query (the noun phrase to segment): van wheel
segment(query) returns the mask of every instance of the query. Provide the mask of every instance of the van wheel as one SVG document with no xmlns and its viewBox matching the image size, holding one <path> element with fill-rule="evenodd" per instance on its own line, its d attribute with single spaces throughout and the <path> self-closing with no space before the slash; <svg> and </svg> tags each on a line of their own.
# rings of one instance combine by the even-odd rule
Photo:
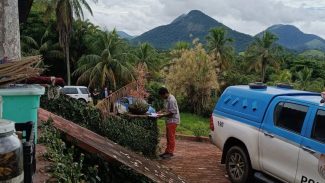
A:
<svg viewBox="0 0 325 183">
<path fill-rule="evenodd" d="M 80 98 L 80 99 L 77 100 L 81 102 L 83 103 L 87 103 L 85 99 Z"/>
<path fill-rule="evenodd" d="M 242 147 L 236 146 L 232 146 L 228 151 L 226 157 L 226 170 L 230 179 L 232 183 L 249 183 L 251 179 L 252 175 L 252 170 L 248 154 L 246 152 Z"/>
</svg>

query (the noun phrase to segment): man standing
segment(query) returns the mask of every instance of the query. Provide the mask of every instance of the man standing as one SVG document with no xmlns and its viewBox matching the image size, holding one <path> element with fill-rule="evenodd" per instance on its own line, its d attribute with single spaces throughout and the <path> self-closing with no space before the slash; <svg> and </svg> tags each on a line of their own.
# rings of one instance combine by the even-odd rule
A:
<svg viewBox="0 0 325 183">
<path fill-rule="evenodd" d="M 106 86 L 104 89 L 104 98 L 107 98 L 109 94 L 108 95 L 108 90 Z"/>
<path fill-rule="evenodd" d="M 168 90 L 164 87 L 159 89 L 159 96 L 165 100 L 165 107 L 163 111 L 157 112 L 162 115 L 159 116 L 165 116 L 166 118 L 166 131 L 167 145 L 166 149 L 164 153 L 159 156 L 164 159 L 171 158 L 173 155 L 175 147 L 175 137 L 177 125 L 181 124 L 180 123 L 180 117 L 178 105 L 176 100 L 174 96 L 170 94 Z"/>
<path fill-rule="evenodd" d="M 100 94 L 96 88 L 95 88 L 92 95 L 93 95 L 93 102 L 94 106 L 96 106 L 98 102 L 99 97 L 100 99 Z"/>
</svg>

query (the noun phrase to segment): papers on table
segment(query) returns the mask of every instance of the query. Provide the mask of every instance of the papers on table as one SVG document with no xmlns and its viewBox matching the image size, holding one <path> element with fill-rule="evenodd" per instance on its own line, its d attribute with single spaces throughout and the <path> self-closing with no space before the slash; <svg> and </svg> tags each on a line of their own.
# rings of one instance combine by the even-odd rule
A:
<svg viewBox="0 0 325 183">
<path fill-rule="evenodd" d="M 151 117 L 158 117 L 160 115 L 157 113 L 152 113 L 148 116 Z"/>
</svg>

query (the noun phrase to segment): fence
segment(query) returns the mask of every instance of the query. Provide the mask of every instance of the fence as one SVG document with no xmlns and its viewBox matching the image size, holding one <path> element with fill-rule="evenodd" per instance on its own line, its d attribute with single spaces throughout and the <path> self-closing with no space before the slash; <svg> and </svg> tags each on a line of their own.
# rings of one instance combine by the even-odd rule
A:
<svg viewBox="0 0 325 183">
<path fill-rule="evenodd" d="M 104 117 L 106 117 L 110 115 L 115 115 L 117 114 L 117 110 L 115 106 L 115 102 L 120 98 L 128 96 L 130 94 L 131 90 L 137 90 L 137 88 L 138 86 L 136 81 L 133 82 L 128 84 L 116 91 L 111 94 L 106 98 L 99 102 L 96 106 L 102 113 Z"/>
</svg>

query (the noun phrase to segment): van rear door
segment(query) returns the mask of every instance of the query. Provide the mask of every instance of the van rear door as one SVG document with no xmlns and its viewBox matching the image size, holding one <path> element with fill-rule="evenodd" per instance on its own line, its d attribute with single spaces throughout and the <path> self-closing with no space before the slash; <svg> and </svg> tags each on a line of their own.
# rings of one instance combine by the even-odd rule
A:
<svg viewBox="0 0 325 183">
<path fill-rule="evenodd" d="M 270 106 L 259 135 L 260 160 L 263 171 L 286 182 L 294 182 L 295 180 L 298 163 L 299 151 L 303 136 L 304 131 L 303 129 L 310 114 L 309 110 L 310 106 L 285 100 L 279 98 L 274 100 Z"/>
<path fill-rule="evenodd" d="M 298 169 L 296 178 L 295 183 L 321 183 L 325 182 L 325 109 L 321 109 L 315 108 L 314 113 L 309 121 L 309 124 L 306 133 L 305 137 L 303 139 L 300 150 L 299 156 Z"/>
</svg>

